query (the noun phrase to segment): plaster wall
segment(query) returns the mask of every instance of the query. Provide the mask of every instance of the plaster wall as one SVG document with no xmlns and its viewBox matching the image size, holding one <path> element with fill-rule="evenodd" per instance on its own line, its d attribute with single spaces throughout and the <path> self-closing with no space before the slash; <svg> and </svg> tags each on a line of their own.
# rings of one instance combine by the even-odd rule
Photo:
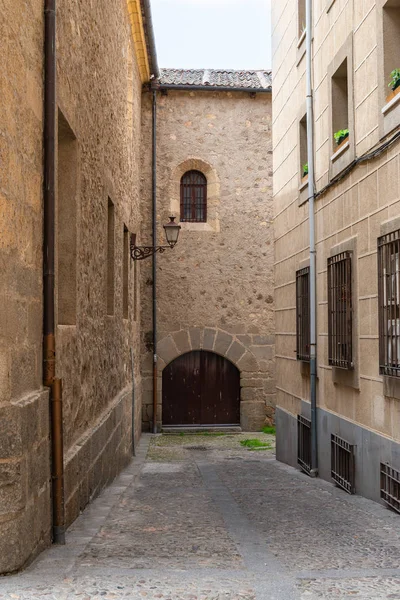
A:
<svg viewBox="0 0 400 600">
<path fill-rule="evenodd" d="M 392 220 L 400 214 L 399 167 L 400 145 L 398 141 L 380 156 L 360 164 L 316 200 L 317 286 L 317 320 L 318 404 L 322 409 L 393 440 L 400 440 L 399 400 L 393 397 L 379 371 L 377 248 L 377 239 Z M 400 124 L 399 104 L 383 116 L 388 90 L 380 65 L 384 44 L 380 24 L 383 2 L 371 2 L 338 0 L 332 1 L 319 0 L 314 2 L 313 63 L 315 126 L 316 190 L 320 191 L 355 158 L 359 157 L 393 135 Z M 273 88 L 275 269 L 277 405 L 292 416 L 301 412 L 301 401 L 309 398 L 309 370 L 295 358 L 296 339 L 295 284 L 296 271 L 309 256 L 308 227 L 308 205 L 300 193 L 299 119 L 304 114 L 305 84 L 305 45 L 297 40 L 297 2 L 292 0 L 287 3 L 273 3 Z M 352 247 L 354 280 L 353 299 L 355 331 L 353 335 L 356 363 L 353 377 L 346 378 L 328 364 L 327 258 L 343 246 Z M 351 70 L 349 78 L 350 141 L 340 168 L 332 169 L 333 141 L 331 88 L 330 77 L 345 55 Z"/>
<path fill-rule="evenodd" d="M 267 418 L 272 418 L 275 404 L 274 371 L 274 329 L 271 146 L 271 99 L 269 94 L 258 94 L 254 97 L 240 92 L 215 92 L 171 91 L 167 95 L 157 94 L 157 196 L 158 206 L 157 215 L 159 242 L 164 244 L 164 234 L 160 225 L 167 222 L 170 214 L 179 215 L 180 179 L 187 170 L 198 169 L 206 175 L 208 187 L 208 223 L 183 223 L 179 241 L 175 248 L 157 257 L 158 368 L 159 372 L 158 423 L 162 422 L 162 369 L 181 353 L 204 348 L 228 357 L 241 371 L 241 419 L 243 429 L 260 429 Z M 147 430 L 152 420 L 152 341 L 151 296 L 152 286 L 151 261 L 144 261 L 142 269 L 143 306 L 142 315 L 142 362 L 144 383 L 143 406 L 143 424 Z M 142 171 L 143 216 L 142 243 L 148 243 L 151 238 L 151 152 L 147 145 Z M 151 138 L 151 107 L 148 95 L 143 113 L 143 143 Z"/>
</svg>

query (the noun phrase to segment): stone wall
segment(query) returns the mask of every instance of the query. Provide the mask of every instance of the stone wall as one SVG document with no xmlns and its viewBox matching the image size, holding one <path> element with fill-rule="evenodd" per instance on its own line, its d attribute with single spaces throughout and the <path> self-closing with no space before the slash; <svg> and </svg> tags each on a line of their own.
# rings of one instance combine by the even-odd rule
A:
<svg viewBox="0 0 400 600">
<path fill-rule="evenodd" d="M 161 243 L 165 237 L 160 224 L 167 222 L 170 214 L 179 215 L 180 181 L 182 174 L 191 169 L 198 169 L 206 175 L 208 188 L 208 206 L 207 223 L 183 223 L 178 245 L 157 258 L 157 294 L 159 377 L 159 425 L 162 420 L 162 370 L 172 360 L 183 353 L 204 348 L 228 357 L 240 369 L 242 386 L 241 399 L 242 428 L 259 430 L 267 417 L 272 418 L 275 401 L 274 376 L 274 327 L 272 209 L 271 200 L 271 99 L 269 94 L 259 94 L 255 97 L 242 93 L 173 91 L 165 95 L 158 94 L 157 147 L 157 165 L 158 233 Z M 152 383 L 151 260 L 142 267 L 142 283 L 144 294 L 142 317 L 142 342 L 144 390 L 143 401 L 143 424 L 147 429 L 152 419 Z M 151 156 L 149 147 L 142 169 L 144 225 L 142 229 L 142 242 L 147 243 L 151 236 Z M 151 121 L 150 100 L 147 96 L 143 119 L 143 141 L 151 138 Z"/>
<path fill-rule="evenodd" d="M 317 321 L 318 403 L 321 409 L 342 417 L 340 427 L 346 432 L 346 420 L 398 441 L 400 437 L 398 402 L 379 368 L 377 238 L 384 233 L 399 228 L 398 218 L 400 203 L 399 170 L 400 146 L 398 141 L 376 158 L 363 162 L 316 200 L 317 290 Z M 296 336 L 296 270 L 303 266 L 308 257 L 308 210 L 300 186 L 299 121 L 305 111 L 305 58 L 302 43 L 297 48 L 296 0 L 285 4 L 275 3 L 273 7 L 274 41 L 274 174 L 276 320 L 277 388 L 277 405 L 294 416 L 302 411 L 302 400 L 309 400 L 309 371 L 305 365 L 295 360 Z M 343 152 L 341 170 L 354 159 L 375 148 L 384 140 L 386 114 L 391 121 L 392 133 L 396 130 L 392 121 L 397 113 L 397 128 L 400 124 L 400 104 L 384 114 L 385 97 L 390 91 L 382 77 L 383 70 L 379 67 L 384 43 L 381 30 L 382 2 L 342 1 L 317 3 L 314 15 L 314 50 L 316 188 L 320 192 L 331 180 L 335 161 L 332 123 L 334 107 L 330 78 L 338 64 L 346 57 L 349 70 L 349 116 L 351 145 Z M 344 250 L 352 250 L 353 288 L 352 292 L 354 369 L 348 373 L 328 365 L 327 257 Z M 281 430 L 282 442 L 287 433 Z M 400 468 L 397 456 L 395 468 Z"/>
<path fill-rule="evenodd" d="M 141 388 L 139 356 L 139 267 L 128 261 L 128 282 L 124 281 L 123 239 L 127 250 L 127 232 L 139 231 L 139 175 L 141 87 L 126 2 L 65 0 L 57 5 L 57 55 L 59 132 L 56 221 L 56 369 L 63 382 L 67 521 L 71 522 L 88 501 L 100 491 L 129 460 L 131 433 L 131 346 L 135 355 L 136 405 L 136 436 L 141 434 Z M 2 58 L 0 69 L 2 99 L 0 110 L 0 417 L 3 425 L 0 440 L 0 573 L 19 569 L 51 541 L 49 395 L 42 387 L 42 303 L 43 41 L 43 1 L 35 0 L 2 3 L 0 48 Z M 108 214 L 109 198 L 114 206 L 114 283 L 113 314 L 107 314 Z M 124 311 L 123 289 L 128 290 L 128 315 Z"/>
<path fill-rule="evenodd" d="M 2 424 L 0 438 L 0 572 L 12 571 L 21 566 L 33 555 L 49 543 L 51 522 L 50 497 L 48 394 L 42 388 L 42 159 L 43 3 L 39 0 L 3 3 L 1 12 L 2 34 L 0 38 L 0 74 L 2 102 L 0 108 L 0 419 Z"/>
</svg>

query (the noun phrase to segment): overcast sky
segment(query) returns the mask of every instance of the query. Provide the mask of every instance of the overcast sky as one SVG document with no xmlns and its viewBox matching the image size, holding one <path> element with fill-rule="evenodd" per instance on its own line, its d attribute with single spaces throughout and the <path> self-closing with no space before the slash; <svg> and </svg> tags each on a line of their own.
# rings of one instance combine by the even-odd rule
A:
<svg viewBox="0 0 400 600">
<path fill-rule="evenodd" d="M 151 0 L 159 67 L 198 68 L 265 69 L 271 68 L 270 29 L 270 0 Z"/>
</svg>

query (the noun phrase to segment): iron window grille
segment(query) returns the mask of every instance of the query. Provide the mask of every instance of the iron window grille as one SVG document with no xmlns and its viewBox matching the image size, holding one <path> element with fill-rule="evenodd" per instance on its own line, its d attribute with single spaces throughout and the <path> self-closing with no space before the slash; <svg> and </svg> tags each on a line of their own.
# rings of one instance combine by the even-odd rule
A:
<svg viewBox="0 0 400 600">
<path fill-rule="evenodd" d="M 386 464 L 380 463 L 380 495 L 386 504 L 392 508 L 397 512 L 400 513 L 400 472 Z"/>
<path fill-rule="evenodd" d="M 297 415 L 298 435 L 298 454 L 297 461 L 303 471 L 310 475 L 311 471 L 311 421 L 302 415 Z"/>
<path fill-rule="evenodd" d="M 352 283 L 351 285 L 352 273 L 351 262 L 352 256 L 352 252 L 343 252 L 328 258 L 328 355 L 329 365 L 345 369 L 353 369 L 352 344 Z"/>
<path fill-rule="evenodd" d="M 181 180 L 180 220 L 183 222 L 207 222 L 207 181 L 205 176 L 199 171 L 192 170 L 184 174 Z"/>
<path fill-rule="evenodd" d="M 336 484 L 350 494 L 355 494 L 355 465 L 354 446 L 336 435 L 332 434 L 331 437 L 331 475 Z"/>
<path fill-rule="evenodd" d="M 394 377 L 400 377 L 400 313 L 399 309 L 400 295 L 399 257 L 400 253 L 400 229 L 378 238 L 378 291 L 379 313 L 379 359 L 380 373 Z"/>
<path fill-rule="evenodd" d="M 310 267 L 306 267 L 296 272 L 296 356 L 297 360 L 310 362 Z"/>
</svg>

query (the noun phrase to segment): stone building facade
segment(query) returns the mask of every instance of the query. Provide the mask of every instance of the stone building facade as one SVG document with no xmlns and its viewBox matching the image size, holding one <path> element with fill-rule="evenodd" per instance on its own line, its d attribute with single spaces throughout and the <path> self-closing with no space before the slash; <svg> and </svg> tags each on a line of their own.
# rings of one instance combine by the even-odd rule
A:
<svg viewBox="0 0 400 600">
<path fill-rule="evenodd" d="M 56 248 L 56 375 L 63 380 L 65 500 L 66 525 L 70 524 L 84 507 L 130 460 L 132 379 L 130 349 L 138 356 L 140 333 L 139 270 L 129 262 L 129 232 L 140 231 L 139 189 L 141 110 L 141 85 L 150 78 L 141 5 L 135 0 L 112 2 L 101 0 L 94 3 L 59 2 L 56 15 L 57 47 L 57 77 L 56 212 L 55 216 Z M 0 48 L 2 59 L 0 69 L 2 100 L 0 111 L 0 209 L 1 217 L 0 280 L 1 298 L 0 321 L 0 508 L 0 572 L 10 572 L 20 568 L 51 541 L 51 520 L 49 390 L 42 385 L 43 295 L 43 102 L 44 3 L 40 0 L 2 3 Z M 140 435 L 141 411 L 140 367 L 136 360 L 136 436 Z"/>
<path fill-rule="evenodd" d="M 240 370 L 240 424 L 244 430 L 260 430 L 268 417 L 272 419 L 275 405 L 274 358 L 273 244 L 271 188 L 272 182 L 270 72 L 190 71 L 161 69 L 157 94 L 157 212 L 159 241 L 164 237 L 161 226 L 171 214 L 179 218 L 182 229 L 177 247 L 157 258 L 157 281 L 158 429 L 165 424 L 165 393 L 163 389 L 164 369 L 178 357 L 201 350 L 218 354 L 233 363 Z M 153 348 L 151 344 L 152 323 L 151 306 L 152 279 L 150 263 L 142 266 L 142 288 L 143 292 L 142 329 L 143 425 L 148 430 L 153 420 L 152 373 Z M 180 191 L 182 176 L 192 171 L 203 173 L 207 182 L 207 218 L 202 222 L 181 222 Z M 150 183 L 151 151 L 143 152 L 143 177 L 144 223 L 142 241 L 150 240 L 151 235 L 151 188 Z M 143 136 L 149 139 L 151 130 L 151 93 L 144 98 Z M 196 89 L 206 80 L 206 89 Z"/>
<path fill-rule="evenodd" d="M 380 472 L 388 467 L 400 470 L 400 446 L 397 342 L 398 324 L 398 250 L 396 240 L 391 247 L 384 235 L 391 233 L 394 241 L 400 226 L 399 153 L 400 97 L 389 89 L 390 72 L 400 66 L 400 8 L 398 2 L 349 0 L 313 1 L 313 23 L 312 72 L 314 93 L 315 153 L 315 201 L 317 269 L 317 428 L 319 476 L 331 480 L 331 436 L 337 436 L 349 444 L 355 460 L 355 491 L 377 501 L 386 480 L 380 480 Z M 274 168 L 275 275 L 277 400 L 277 455 L 279 460 L 297 465 L 297 414 L 310 418 L 310 380 L 307 360 L 297 360 L 302 310 L 296 292 L 296 284 L 309 263 L 308 206 L 303 166 L 307 161 L 305 50 L 305 1 L 291 0 L 286 3 L 273 3 Z M 349 329 L 338 333 L 337 306 L 330 303 L 335 293 L 327 282 L 333 271 L 332 262 L 344 252 L 351 270 L 347 284 L 340 280 L 339 304 L 346 307 Z M 340 147 L 335 143 L 334 132 L 348 128 L 349 134 Z M 351 352 L 347 365 L 337 363 L 337 354 Z M 392 288 L 390 301 L 387 294 L 390 284 Z"/>
</svg>

